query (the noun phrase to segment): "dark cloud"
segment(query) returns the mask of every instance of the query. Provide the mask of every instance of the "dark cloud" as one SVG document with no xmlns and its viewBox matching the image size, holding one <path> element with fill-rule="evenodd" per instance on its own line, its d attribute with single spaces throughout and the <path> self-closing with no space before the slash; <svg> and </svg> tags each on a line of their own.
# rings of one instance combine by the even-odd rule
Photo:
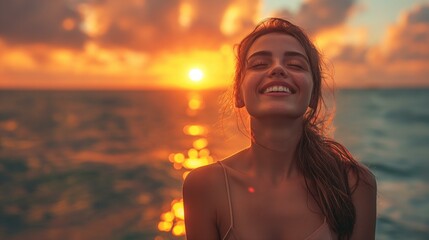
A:
<svg viewBox="0 0 429 240">
<path fill-rule="evenodd" d="M 168 51 L 192 48 L 217 49 L 223 43 L 233 37 L 222 32 L 220 25 L 228 8 L 233 4 L 243 3 L 243 0 L 219 0 L 215 1 L 195 0 L 136 0 L 128 1 L 106 0 L 10 0 L 0 0 L 0 38 L 11 44 L 30 44 L 39 43 L 47 45 L 74 47 L 80 47 L 88 40 L 94 41 L 105 47 L 126 48 L 148 52 L 161 51 Z M 242 29 L 253 25 L 253 17 L 257 13 L 260 0 L 245 1 L 246 5 L 243 9 L 251 10 L 238 16 L 237 21 Z M 189 25 L 182 26 L 179 19 L 181 15 L 180 8 L 185 1 L 191 8 L 191 15 Z M 88 13 L 99 29 L 95 33 L 81 28 Z M 63 29 L 62 24 L 65 19 L 72 19 L 76 26 L 70 31 Z M 255 6 L 250 9 L 249 5 Z"/>
<path fill-rule="evenodd" d="M 412 24 L 416 24 L 420 23 L 427 24 L 429 23 L 429 4 L 425 4 L 427 5 L 421 5 L 410 12 L 406 17 L 406 22 Z"/>
<path fill-rule="evenodd" d="M 47 45 L 52 45 L 74 47 L 80 47 L 89 39 L 100 44 L 105 47 L 128 48 L 147 52 L 162 51 L 168 51 L 191 48 L 217 49 L 223 43 L 233 37 L 222 32 L 220 25 L 228 8 L 233 4 L 244 2 L 240 0 L 219 0 L 215 1 L 195 0 L 135 0 L 131 1 L 101 0 L 0 0 L 0 38 L 11 44 L 24 44 L 39 43 Z M 253 24 L 252 18 L 257 13 L 260 0 L 248 0 L 236 20 L 241 28 L 245 28 Z M 186 2 L 191 9 L 190 22 L 186 27 L 180 24 L 181 10 L 181 5 Z M 95 25 L 95 33 L 83 28 L 88 13 Z M 68 31 L 63 28 L 62 24 L 65 19 L 71 19 L 76 27 Z M 252 9 L 249 5 L 255 5 Z"/>
<path fill-rule="evenodd" d="M 125 5 L 113 7 L 113 1 L 109 2 L 103 6 L 104 12 L 108 14 L 107 18 L 116 19 L 110 23 L 105 33 L 97 38 L 102 44 L 117 46 L 125 46 L 146 51 L 173 50 L 180 48 L 218 48 L 228 37 L 221 32 L 220 25 L 225 12 L 229 6 L 233 1 L 229 0 L 207 1 L 200 0 L 188 1 L 192 9 L 191 19 L 189 25 L 185 27 L 180 25 L 180 4 L 184 1 L 174 0 L 146 0 L 144 4 L 135 6 Z M 122 23 L 127 21 L 128 25 Z"/>
<path fill-rule="evenodd" d="M 316 33 L 322 30 L 338 25 L 342 24 L 346 19 L 350 13 L 353 8 L 355 0 L 344 0 L 340 1 L 336 0 L 308 0 L 303 3 L 298 11 L 294 13 L 286 9 L 280 11 L 275 14 L 276 16 L 285 18 L 290 20 L 299 25 L 312 34 Z"/>
<path fill-rule="evenodd" d="M 68 31 L 62 28 L 62 24 L 65 19 L 70 19 L 76 23 L 80 22 L 80 16 L 78 12 L 70 7 L 65 1 L 37 0 L 0 0 L 0 37 L 10 43 L 15 44 L 26 44 L 39 43 L 70 47 L 81 47 L 87 37 L 77 28 Z"/>
<path fill-rule="evenodd" d="M 96 37 L 96 40 L 103 44 L 108 45 L 128 47 L 137 47 L 145 49 L 153 48 L 155 43 L 160 42 L 164 42 L 168 39 L 170 35 L 177 31 L 178 25 L 174 20 L 179 18 L 179 0 L 167 0 L 163 1 L 149 0 L 136 5 L 131 2 L 124 3 L 124 2 L 119 3 L 114 1 L 108 1 L 100 2 L 92 6 L 97 9 L 100 15 L 99 17 L 107 27 L 102 34 Z"/>
</svg>

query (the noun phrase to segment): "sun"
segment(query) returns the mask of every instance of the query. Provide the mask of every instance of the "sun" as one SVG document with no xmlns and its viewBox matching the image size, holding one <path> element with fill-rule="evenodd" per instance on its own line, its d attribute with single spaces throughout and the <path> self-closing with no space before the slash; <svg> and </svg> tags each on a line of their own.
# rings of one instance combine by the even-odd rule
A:
<svg viewBox="0 0 429 240">
<path fill-rule="evenodd" d="M 204 75 L 201 69 L 195 68 L 194 68 L 190 70 L 188 75 L 191 81 L 196 82 L 200 82 L 202 79 Z"/>
</svg>

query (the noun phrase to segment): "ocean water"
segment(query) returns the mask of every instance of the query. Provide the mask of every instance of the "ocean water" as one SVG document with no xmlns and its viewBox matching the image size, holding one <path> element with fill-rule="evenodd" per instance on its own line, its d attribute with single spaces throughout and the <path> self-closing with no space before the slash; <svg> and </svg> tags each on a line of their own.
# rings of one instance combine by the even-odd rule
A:
<svg viewBox="0 0 429 240">
<path fill-rule="evenodd" d="M 181 200 L 181 188 L 184 175 L 189 169 L 221 159 L 246 146 L 249 140 L 237 130 L 235 118 L 221 115 L 219 107 L 219 97 L 222 91 L 204 91 L 198 92 L 176 91 L 24 91 L 1 90 L 0 95 L 0 239 L 157 239 L 184 239 Z M 372 170 L 378 181 L 378 198 L 377 239 L 429 239 L 429 89 L 394 89 L 388 90 L 339 90 L 336 95 L 335 138 L 345 145 L 355 156 Z"/>
</svg>

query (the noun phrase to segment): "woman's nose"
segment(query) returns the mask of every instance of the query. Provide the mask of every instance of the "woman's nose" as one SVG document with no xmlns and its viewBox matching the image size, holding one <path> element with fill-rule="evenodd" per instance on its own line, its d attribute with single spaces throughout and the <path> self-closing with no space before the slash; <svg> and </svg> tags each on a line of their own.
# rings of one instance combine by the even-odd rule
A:
<svg viewBox="0 0 429 240">
<path fill-rule="evenodd" d="M 274 65 L 276 66 L 273 66 L 269 75 L 273 77 L 286 77 L 286 71 L 282 65 L 278 64 Z"/>
</svg>

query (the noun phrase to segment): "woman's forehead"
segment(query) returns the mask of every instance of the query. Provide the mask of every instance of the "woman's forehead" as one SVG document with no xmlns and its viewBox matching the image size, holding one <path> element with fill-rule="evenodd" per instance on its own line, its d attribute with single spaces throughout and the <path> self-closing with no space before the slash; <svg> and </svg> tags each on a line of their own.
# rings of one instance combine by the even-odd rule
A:
<svg viewBox="0 0 429 240">
<path fill-rule="evenodd" d="M 263 35 L 256 39 L 253 43 L 249 49 L 247 53 L 247 57 L 251 56 L 254 53 L 260 51 L 265 51 L 274 53 L 278 53 L 282 54 L 289 51 L 301 53 L 302 55 L 307 56 L 304 48 L 298 40 L 292 36 L 287 34 L 281 33 L 269 33 L 264 35 Z"/>
</svg>

